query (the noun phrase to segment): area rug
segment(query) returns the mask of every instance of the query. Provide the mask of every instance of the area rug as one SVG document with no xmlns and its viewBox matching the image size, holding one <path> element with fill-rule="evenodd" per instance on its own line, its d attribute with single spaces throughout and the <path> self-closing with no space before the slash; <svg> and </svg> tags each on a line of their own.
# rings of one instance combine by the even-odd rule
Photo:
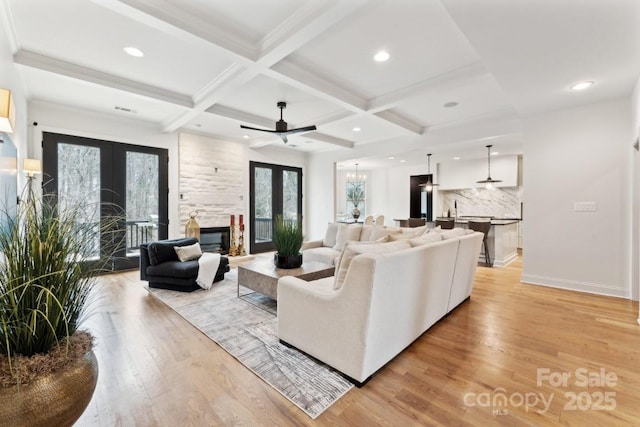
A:
<svg viewBox="0 0 640 427">
<path fill-rule="evenodd" d="M 213 285 L 210 290 L 198 290 L 188 293 L 149 288 L 149 292 L 174 310 L 307 414 L 314 419 L 354 386 L 346 380 L 335 370 L 296 350 L 280 344 L 277 335 L 276 302 L 257 293 L 251 293 L 241 298 L 237 298 L 237 268 L 226 274 L 226 279 Z M 247 289 L 241 287 L 242 293 L 247 293 Z"/>
</svg>

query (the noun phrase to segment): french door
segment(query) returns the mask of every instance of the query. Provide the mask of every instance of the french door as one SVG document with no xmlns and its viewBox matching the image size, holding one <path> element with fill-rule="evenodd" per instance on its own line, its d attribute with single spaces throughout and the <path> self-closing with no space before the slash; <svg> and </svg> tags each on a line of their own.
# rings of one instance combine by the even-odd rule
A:
<svg viewBox="0 0 640 427">
<path fill-rule="evenodd" d="M 50 194 L 56 194 L 61 203 L 82 206 L 85 213 L 82 221 L 95 224 L 93 251 L 85 262 L 102 259 L 115 248 L 115 254 L 107 260 L 112 270 L 136 268 L 139 262 L 139 245 L 150 241 L 168 238 L 168 150 L 73 136 L 43 132 L 43 192 Z M 114 229 L 106 235 L 102 232 L 105 222 L 115 215 L 118 219 Z"/>
<path fill-rule="evenodd" d="M 294 167 L 255 162 L 250 162 L 250 233 L 249 240 L 251 253 L 265 252 L 274 250 L 272 239 L 273 222 L 277 215 L 282 215 L 286 219 L 293 219 L 302 218 L 302 169 Z"/>
</svg>

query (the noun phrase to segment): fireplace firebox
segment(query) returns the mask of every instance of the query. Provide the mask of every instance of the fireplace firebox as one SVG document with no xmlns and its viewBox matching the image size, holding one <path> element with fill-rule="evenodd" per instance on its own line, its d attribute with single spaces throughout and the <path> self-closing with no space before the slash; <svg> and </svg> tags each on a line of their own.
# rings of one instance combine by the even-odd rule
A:
<svg viewBox="0 0 640 427">
<path fill-rule="evenodd" d="M 200 244 L 202 251 L 207 252 L 219 253 L 224 255 L 228 254 L 230 246 L 230 226 L 224 227 L 202 227 L 200 230 Z"/>
</svg>

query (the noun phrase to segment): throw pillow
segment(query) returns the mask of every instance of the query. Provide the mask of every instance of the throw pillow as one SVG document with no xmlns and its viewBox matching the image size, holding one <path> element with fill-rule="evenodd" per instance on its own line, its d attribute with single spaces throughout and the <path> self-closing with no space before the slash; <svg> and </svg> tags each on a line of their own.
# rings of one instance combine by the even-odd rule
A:
<svg viewBox="0 0 640 427">
<path fill-rule="evenodd" d="M 434 233 L 434 232 L 438 233 L 442 232 L 442 230 L 441 226 L 437 226 L 437 227 L 430 229 L 429 229 L 424 233 Z"/>
<path fill-rule="evenodd" d="M 362 226 L 362 229 L 360 237 L 360 241 L 362 242 L 367 241 L 371 241 L 372 232 L 373 232 L 374 227 L 375 226 L 366 224 Z"/>
<path fill-rule="evenodd" d="M 410 243 L 412 247 L 420 246 L 426 244 L 441 241 L 442 237 L 441 233 L 427 233 L 420 237 L 409 240 L 409 244 Z"/>
<path fill-rule="evenodd" d="M 368 253 L 375 254 L 392 252 L 396 252 L 401 250 L 410 248 L 411 246 L 408 241 L 399 241 L 397 242 L 384 243 L 368 242 L 351 242 L 346 245 L 336 268 L 335 280 L 334 285 L 334 289 L 337 290 L 341 288 L 346 277 L 347 272 L 352 261 L 357 255 Z"/>
<path fill-rule="evenodd" d="M 443 240 L 459 237 L 464 235 L 465 233 L 464 229 L 460 228 L 454 228 L 449 230 L 445 230 L 440 233 L 442 237 Z"/>
<path fill-rule="evenodd" d="M 331 247 L 335 246 L 336 242 L 336 236 L 338 231 L 340 227 L 346 227 L 346 224 L 334 222 L 328 224 L 324 239 L 323 238 L 322 246 L 327 247 Z"/>
<path fill-rule="evenodd" d="M 388 240 L 394 242 L 392 241 L 409 240 L 417 237 L 413 233 L 409 232 L 403 233 L 399 233 L 391 234 L 387 236 Z"/>
<path fill-rule="evenodd" d="M 200 245 L 196 242 L 195 244 L 186 246 L 175 246 L 174 249 L 180 261 L 183 262 L 198 259 L 202 256 L 202 251 Z"/>
<path fill-rule="evenodd" d="M 378 226 L 375 226 L 373 229 L 370 240 L 374 241 L 386 236 L 393 234 L 398 234 L 403 232 L 400 228 L 390 228 Z"/>
<path fill-rule="evenodd" d="M 336 236 L 336 242 L 333 248 L 342 251 L 345 245 L 348 241 L 359 241 L 362 228 L 362 224 L 352 224 L 345 227 L 340 227 Z"/>
</svg>

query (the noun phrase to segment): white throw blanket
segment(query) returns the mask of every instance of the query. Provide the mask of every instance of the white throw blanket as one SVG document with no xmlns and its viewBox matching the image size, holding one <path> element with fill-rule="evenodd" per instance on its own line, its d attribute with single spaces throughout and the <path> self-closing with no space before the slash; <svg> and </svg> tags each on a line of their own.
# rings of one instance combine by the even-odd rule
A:
<svg viewBox="0 0 640 427">
<path fill-rule="evenodd" d="M 212 253 L 204 252 L 198 260 L 199 267 L 198 274 L 196 280 L 197 284 L 204 289 L 210 289 L 213 283 L 214 278 L 220 264 L 220 254 L 216 253 Z"/>
</svg>

